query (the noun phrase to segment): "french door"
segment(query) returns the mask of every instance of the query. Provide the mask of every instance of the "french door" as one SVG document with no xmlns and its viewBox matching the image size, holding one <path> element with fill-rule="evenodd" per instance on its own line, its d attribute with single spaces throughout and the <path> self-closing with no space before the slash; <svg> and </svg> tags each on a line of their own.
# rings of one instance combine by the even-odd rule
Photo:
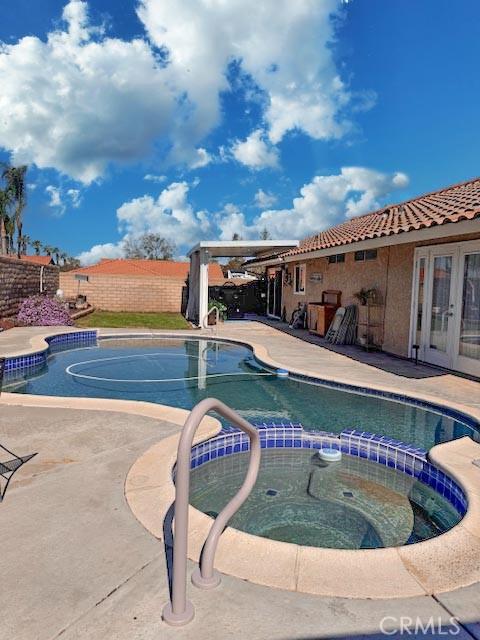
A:
<svg viewBox="0 0 480 640">
<path fill-rule="evenodd" d="M 415 252 L 414 288 L 413 292 L 411 346 L 418 345 L 419 359 L 433 364 L 473 375 L 480 376 L 480 241 L 473 241 L 417 248 Z"/>
</svg>

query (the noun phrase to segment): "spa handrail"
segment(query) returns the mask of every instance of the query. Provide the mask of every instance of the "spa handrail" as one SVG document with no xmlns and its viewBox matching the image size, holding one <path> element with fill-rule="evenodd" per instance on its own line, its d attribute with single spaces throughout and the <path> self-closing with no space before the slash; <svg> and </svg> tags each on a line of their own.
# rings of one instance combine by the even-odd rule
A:
<svg viewBox="0 0 480 640">
<path fill-rule="evenodd" d="M 212 326 L 212 332 L 216 331 L 219 321 L 219 309 L 215 306 L 210 309 L 205 315 L 203 319 L 203 328 L 207 329 L 209 325 L 208 324 L 208 318 L 212 312 L 215 312 L 215 324 L 213 328 Z"/>
<path fill-rule="evenodd" d="M 258 475 L 261 454 L 260 439 L 257 429 L 222 402 L 214 398 L 206 398 L 193 408 L 184 425 L 178 447 L 175 480 L 174 527 L 171 601 L 166 604 L 163 610 L 163 618 L 167 623 L 180 626 L 189 623 L 194 615 L 194 607 L 186 598 L 187 549 L 188 541 L 188 515 L 189 503 L 191 450 L 194 436 L 202 420 L 208 412 L 213 410 L 250 436 L 250 460 L 243 484 L 237 493 L 218 514 L 205 541 L 199 566 L 192 576 L 192 581 L 196 587 L 210 589 L 220 584 L 220 576 L 214 569 L 215 554 L 220 536 L 231 518 L 246 500 L 254 486 Z"/>
</svg>

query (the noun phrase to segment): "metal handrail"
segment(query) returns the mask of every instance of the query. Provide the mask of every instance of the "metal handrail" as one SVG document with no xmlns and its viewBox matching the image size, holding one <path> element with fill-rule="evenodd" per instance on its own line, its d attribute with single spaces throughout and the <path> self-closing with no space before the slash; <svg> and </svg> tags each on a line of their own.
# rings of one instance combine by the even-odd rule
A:
<svg viewBox="0 0 480 640">
<path fill-rule="evenodd" d="M 218 308 L 216 307 L 212 307 L 205 315 L 203 319 L 203 328 L 208 329 L 209 327 L 208 323 L 208 319 L 209 315 L 214 311 L 216 316 L 215 320 L 215 324 L 213 328 L 212 326 L 212 332 L 216 331 L 218 327 L 220 314 Z"/>
<path fill-rule="evenodd" d="M 220 575 L 214 569 L 214 559 L 219 539 L 228 522 L 248 497 L 255 484 L 259 470 L 261 453 L 259 433 L 254 427 L 222 402 L 214 398 L 206 398 L 194 407 L 186 421 L 180 438 L 177 454 L 175 488 L 173 559 L 171 599 L 164 607 L 162 617 L 166 623 L 177 626 L 185 625 L 194 618 L 194 607 L 186 597 L 187 552 L 188 536 L 188 518 L 190 479 L 190 465 L 192 442 L 201 421 L 208 412 L 213 410 L 250 436 L 250 457 L 249 466 L 243 484 L 237 493 L 220 512 L 215 520 L 205 541 L 199 567 L 192 575 L 192 582 L 196 587 L 209 589 L 220 584 Z"/>
</svg>

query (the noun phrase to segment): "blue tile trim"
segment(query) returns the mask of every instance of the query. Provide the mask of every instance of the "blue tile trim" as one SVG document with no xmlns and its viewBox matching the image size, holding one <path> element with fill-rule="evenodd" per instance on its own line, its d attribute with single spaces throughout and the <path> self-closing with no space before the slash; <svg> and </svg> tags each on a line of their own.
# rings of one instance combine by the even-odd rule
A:
<svg viewBox="0 0 480 640">
<path fill-rule="evenodd" d="M 426 450 L 387 437 L 353 429 L 345 430 L 339 434 L 305 431 L 300 424 L 287 423 L 287 424 L 262 423 L 254 426 L 259 430 L 261 448 L 296 448 L 319 449 L 327 447 L 341 450 L 344 454 L 367 459 L 404 473 L 429 486 L 447 500 L 461 516 L 465 515 L 468 507 L 467 497 L 461 487 L 452 479 L 428 461 Z M 191 469 L 196 468 L 218 458 L 249 450 L 250 441 L 247 434 L 231 427 L 224 427 L 219 435 L 192 448 L 191 457 Z"/>
<path fill-rule="evenodd" d="M 5 374 L 4 381 L 9 382 L 24 378 L 39 372 L 46 366 L 49 355 L 67 349 L 96 345 L 97 341 L 97 331 L 79 331 L 60 334 L 46 338 L 48 346 L 41 351 L 26 355 L 11 357 L 5 359 Z"/>
<path fill-rule="evenodd" d="M 431 402 L 418 399 L 399 393 L 391 392 L 353 385 L 295 373 L 290 373 L 289 379 L 301 382 L 308 382 L 320 386 L 333 389 L 337 389 L 357 394 L 372 396 L 432 411 L 436 413 L 453 419 L 471 428 L 480 433 L 480 422 L 474 418 L 463 413 L 457 410 L 442 406 Z M 255 360 L 268 371 L 275 372 L 268 364 L 264 362 L 254 354 Z M 254 350 L 248 345 L 245 345 L 252 351 Z"/>
</svg>

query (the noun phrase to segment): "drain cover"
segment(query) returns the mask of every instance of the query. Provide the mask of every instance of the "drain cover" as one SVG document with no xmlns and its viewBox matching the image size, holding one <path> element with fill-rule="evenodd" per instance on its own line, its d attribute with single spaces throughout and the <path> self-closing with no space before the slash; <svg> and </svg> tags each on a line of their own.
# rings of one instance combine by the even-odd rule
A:
<svg viewBox="0 0 480 640">
<path fill-rule="evenodd" d="M 353 498 L 354 496 L 352 492 L 348 491 L 344 491 L 343 494 L 344 497 L 349 498 Z"/>
<path fill-rule="evenodd" d="M 276 490 L 272 489 L 268 489 L 266 492 L 266 495 L 271 496 L 276 496 L 278 492 Z"/>
</svg>

